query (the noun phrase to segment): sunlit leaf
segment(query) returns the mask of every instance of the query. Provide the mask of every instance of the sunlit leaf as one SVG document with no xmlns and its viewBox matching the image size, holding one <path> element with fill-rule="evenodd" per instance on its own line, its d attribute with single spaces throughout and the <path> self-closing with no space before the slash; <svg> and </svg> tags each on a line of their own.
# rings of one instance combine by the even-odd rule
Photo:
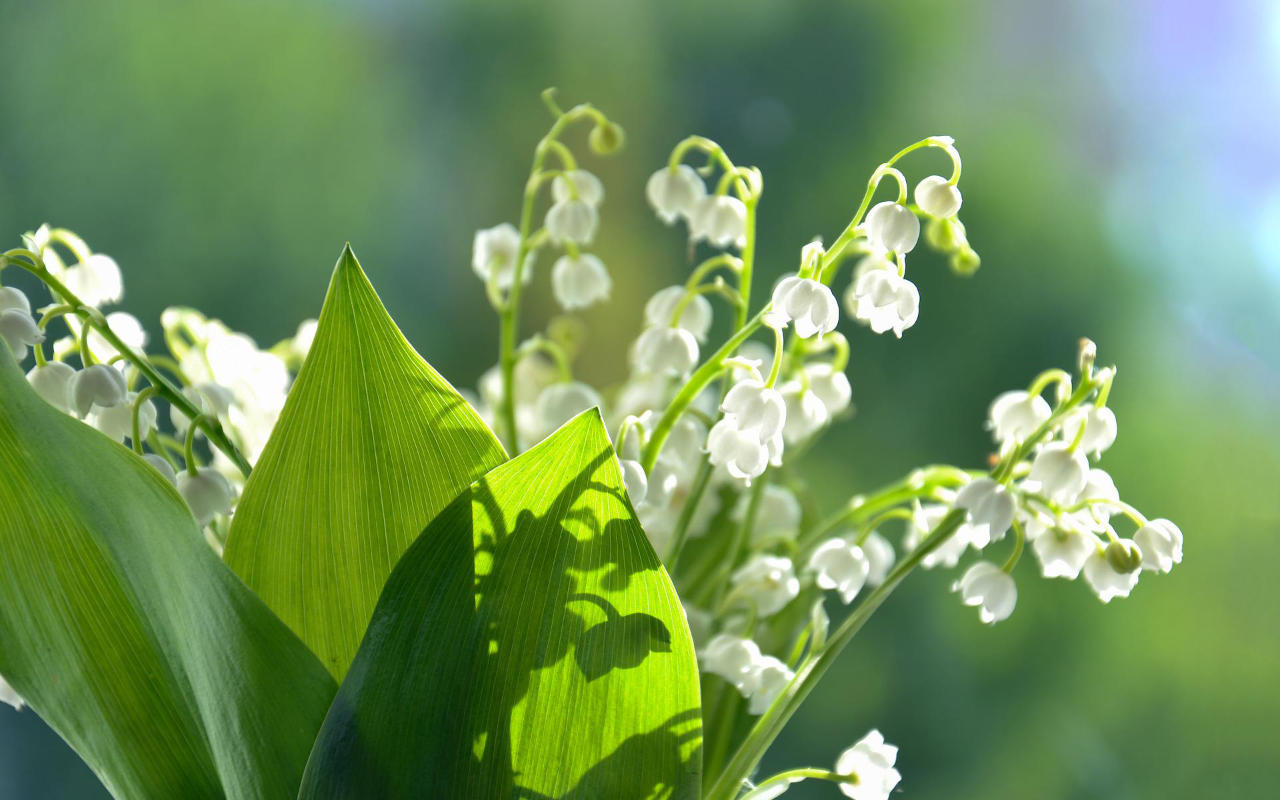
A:
<svg viewBox="0 0 1280 800">
<path fill-rule="evenodd" d="M 325 722 L 303 782 L 303 798 L 401 797 L 626 799 L 697 796 L 701 764 L 699 688 L 692 643 L 678 598 L 626 500 L 618 463 L 596 410 L 578 417 L 544 442 L 484 476 L 434 520 L 400 562 L 388 583 L 362 646 Z"/>
<path fill-rule="evenodd" d="M 8 349 L 0 343 L 0 672 L 45 720 L 67 740 L 115 796 L 123 798 L 293 798 L 307 756 L 337 686 L 318 660 L 210 550 L 186 506 L 166 479 L 126 448 L 49 406 L 31 390 Z"/>
<path fill-rule="evenodd" d="M 225 556 L 228 563 L 314 651 L 339 680 L 352 660 L 388 574 L 422 528 L 466 486 L 506 458 L 494 435 L 459 394 L 413 350 L 389 316 L 348 247 L 337 262 L 313 344 L 268 443 L 247 484 L 231 526 Z"/>
</svg>

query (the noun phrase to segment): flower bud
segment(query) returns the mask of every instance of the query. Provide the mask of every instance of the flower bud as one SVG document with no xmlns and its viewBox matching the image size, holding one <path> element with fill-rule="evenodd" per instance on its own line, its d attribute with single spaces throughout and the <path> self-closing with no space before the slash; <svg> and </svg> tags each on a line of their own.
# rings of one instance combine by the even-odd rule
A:
<svg viewBox="0 0 1280 800">
<path fill-rule="evenodd" d="M 551 191 L 553 199 L 557 203 L 570 200 L 576 198 L 594 207 L 600 205 L 604 198 L 604 186 L 598 177 L 586 170 L 576 169 L 557 176 L 552 180 Z"/>
<path fill-rule="evenodd" d="M 213 469 L 199 469 L 195 475 L 184 469 L 177 477 L 177 489 L 190 508 L 199 526 L 204 527 L 217 515 L 230 513 L 232 507 L 233 495 L 232 489 L 225 477 Z"/>
<path fill-rule="evenodd" d="M 594 126 L 589 133 L 588 138 L 589 147 L 598 155 L 610 155 L 622 149 L 625 145 L 626 137 L 624 129 L 618 124 L 606 120 Z"/>
<path fill-rule="evenodd" d="M 70 384 L 74 409 L 81 418 L 86 417 L 93 407 L 110 408 L 126 402 L 127 390 L 125 378 L 121 372 L 113 367 L 102 364 L 94 364 L 76 373 Z"/>
<path fill-rule="evenodd" d="M 602 261 L 594 255 L 587 253 L 582 253 L 576 256 L 564 255 L 557 259 L 552 269 L 552 282 L 553 292 L 557 300 L 566 311 L 586 307 L 608 298 L 612 285 L 611 279 Z"/>
<path fill-rule="evenodd" d="M 867 214 L 865 223 L 868 237 L 872 243 L 888 251 L 904 254 L 909 253 L 915 246 L 919 238 L 920 226 L 918 218 L 905 206 L 889 200 L 875 205 Z"/>
<path fill-rule="evenodd" d="M 19 308 L 11 308 L 0 312 L 0 338 L 3 338 L 13 353 L 16 361 L 20 363 L 25 359 L 28 346 L 33 346 L 39 344 L 45 340 L 45 334 L 39 327 L 30 313 Z"/>
<path fill-rule="evenodd" d="M 947 179 L 937 175 L 932 175 L 921 180 L 915 188 L 914 195 L 917 205 L 927 214 L 936 218 L 953 218 L 961 207 L 962 197 L 957 187 L 949 183 Z"/>
<path fill-rule="evenodd" d="M 964 247 L 952 254 L 949 260 L 949 267 L 956 275 L 967 276 L 974 274 L 979 268 L 981 260 L 976 252 L 970 248 Z"/>
<path fill-rule="evenodd" d="M 574 243 L 580 245 L 588 245 L 594 236 L 599 219 L 595 206 L 580 198 L 568 199 L 554 203 L 548 211 L 545 218 L 545 227 L 552 240 L 558 243 Z"/>
<path fill-rule="evenodd" d="M 44 400 L 65 413 L 71 413 L 72 399 L 71 385 L 77 371 L 66 363 L 52 361 L 35 367 L 27 373 L 27 380 L 33 388 Z"/>
<path fill-rule="evenodd" d="M 1121 573 L 1127 573 L 1136 571 L 1141 567 L 1142 559 L 1141 551 L 1132 540 L 1117 540 L 1111 542 L 1106 548 L 1106 557 L 1112 568 Z"/>
</svg>

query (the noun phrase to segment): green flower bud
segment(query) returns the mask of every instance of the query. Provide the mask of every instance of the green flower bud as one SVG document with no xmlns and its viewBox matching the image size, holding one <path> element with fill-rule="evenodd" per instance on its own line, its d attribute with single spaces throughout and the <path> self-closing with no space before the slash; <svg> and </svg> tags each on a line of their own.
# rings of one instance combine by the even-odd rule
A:
<svg viewBox="0 0 1280 800">
<path fill-rule="evenodd" d="M 1127 540 L 1118 540 L 1110 543 L 1107 547 L 1105 553 L 1108 562 L 1118 573 L 1125 574 L 1137 571 L 1141 566 L 1142 558 L 1140 549 L 1131 541 Z"/>
<path fill-rule="evenodd" d="M 971 275 L 976 272 L 980 265 L 980 258 L 977 253 L 970 248 L 964 247 L 951 255 L 949 262 L 951 270 L 958 275 L 967 276 Z"/>
<path fill-rule="evenodd" d="M 593 127 L 589 134 L 588 143 L 594 153 L 601 155 L 608 155 L 619 151 L 625 144 L 625 133 L 622 127 L 610 121 L 604 121 Z"/>
</svg>

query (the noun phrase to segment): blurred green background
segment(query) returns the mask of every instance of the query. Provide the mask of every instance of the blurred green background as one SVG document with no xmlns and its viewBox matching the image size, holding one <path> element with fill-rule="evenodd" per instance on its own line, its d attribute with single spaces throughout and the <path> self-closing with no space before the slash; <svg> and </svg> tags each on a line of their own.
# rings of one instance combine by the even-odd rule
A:
<svg viewBox="0 0 1280 800">
<path fill-rule="evenodd" d="M 192 304 L 269 345 L 317 313 L 333 261 L 349 239 L 411 342 L 457 385 L 471 385 L 496 356 L 496 325 L 469 266 L 472 231 L 514 218 L 531 147 L 548 123 L 537 92 L 555 84 L 566 102 L 590 99 L 627 127 L 630 145 L 621 158 L 585 161 L 608 185 L 598 250 L 615 276 L 614 302 L 585 314 L 592 335 L 579 370 L 602 385 L 622 377 L 621 350 L 639 329 L 642 299 L 684 275 L 681 235 L 660 225 L 643 204 L 642 182 L 684 134 L 704 133 L 764 172 L 758 292 L 795 261 L 802 243 L 842 229 L 872 168 L 901 145 L 935 132 L 954 135 L 965 158 L 963 218 L 984 265 L 972 280 L 956 279 L 935 256 L 912 256 L 912 276 L 923 294 L 921 321 L 900 341 L 851 328 L 856 417 L 831 433 L 808 467 L 829 506 L 927 461 L 982 465 L 990 443 L 981 426 L 989 399 L 1051 365 L 1070 366 L 1080 335 L 1099 341 L 1100 361 L 1121 366 L 1113 398 L 1121 436 L 1104 463 L 1130 503 L 1182 525 L 1187 561 L 1169 577 L 1144 579 L 1132 598 L 1103 608 L 1082 584 L 1040 581 L 1032 559 L 1022 563 L 1017 613 L 990 630 L 947 591 L 953 574 L 914 576 L 873 621 L 769 754 L 765 768 L 828 763 L 872 726 L 901 747 L 904 797 L 1156 798 L 1273 797 L 1280 780 L 1280 607 L 1273 578 L 1280 551 L 1280 222 L 1280 6 L 1267 0 L 783 2 L 445 1 L 203 2 L 0 0 L 0 235 L 9 245 L 44 221 L 72 228 L 124 268 L 128 309 L 156 332 L 163 306 Z M 100 797 L 95 779 L 33 714 L 0 707 L 0 798 Z M 545 264 L 540 266 L 530 321 L 550 311 Z M 944 165 L 923 155 L 905 166 L 915 180 Z M 834 787 L 799 785 L 788 797 L 837 797 Z"/>
</svg>

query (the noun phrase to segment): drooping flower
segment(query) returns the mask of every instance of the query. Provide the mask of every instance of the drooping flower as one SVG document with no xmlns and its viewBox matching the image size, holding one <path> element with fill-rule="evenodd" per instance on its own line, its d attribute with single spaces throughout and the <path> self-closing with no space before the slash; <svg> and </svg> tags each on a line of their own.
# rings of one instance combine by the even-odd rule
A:
<svg viewBox="0 0 1280 800">
<path fill-rule="evenodd" d="M 477 231 L 474 238 L 472 264 L 473 271 L 484 281 L 489 281 L 491 274 L 497 288 L 504 291 L 510 289 L 514 278 L 515 264 L 519 249 L 519 233 L 515 227 L 509 223 L 502 223 L 494 227 Z M 532 278 L 533 254 L 529 253 L 526 257 L 521 276 L 521 284 L 527 284 Z"/>
<path fill-rule="evenodd" d="M 230 513 L 233 502 L 233 492 L 230 485 L 222 474 L 212 469 L 198 469 L 195 475 L 185 469 L 177 475 L 177 489 L 191 510 L 198 524 L 202 527 L 208 524 L 217 515 Z"/>
<path fill-rule="evenodd" d="M 802 516 L 802 509 L 794 493 L 782 486 L 771 484 L 764 486 L 755 514 L 754 523 L 751 533 L 753 546 L 781 540 L 793 540 L 799 530 Z M 729 517 L 735 522 L 743 523 L 750 512 L 751 498 L 749 494 L 744 493 L 733 508 Z"/>
<path fill-rule="evenodd" d="M 866 583 L 871 586 L 878 586 L 886 579 L 895 562 L 895 552 L 891 543 L 883 536 L 877 532 L 873 531 L 866 537 L 861 546 L 869 562 L 869 570 Z"/>
<path fill-rule="evenodd" d="M 830 420 L 830 413 L 821 399 L 812 389 L 804 387 L 800 381 L 789 381 L 778 388 L 786 402 L 786 419 L 783 430 L 784 440 L 789 444 L 795 444 L 806 440 L 823 428 Z"/>
<path fill-rule="evenodd" d="M 843 752 L 835 764 L 837 774 L 851 776 L 851 780 L 843 782 L 839 785 L 841 792 L 854 800 L 887 800 L 900 781 L 902 776 L 894 767 L 898 751 L 897 747 L 886 743 L 879 731 L 873 729 L 856 744 Z"/>
<path fill-rule="evenodd" d="M 733 417 L 738 428 L 758 431 L 758 437 L 762 442 L 780 434 L 785 420 L 786 410 L 785 401 L 779 391 L 765 386 L 764 382 L 753 379 L 736 382 L 726 395 L 721 407 L 727 416 Z"/>
<path fill-rule="evenodd" d="M 933 217 L 942 219 L 955 216 L 962 204 L 961 192 L 945 178 L 937 175 L 931 175 L 921 180 L 914 189 L 914 197 L 921 210 Z"/>
<path fill-rule="evenodd" d="M 231 390 L 213 381 L 205 381 L 182 388 L 182 395 L 203 415 L 225 419 L 235 398 Z M 170 421 L 178 435 L 185 435 L 191 420 L 179 407 L 170 405 Z"/>
<path fill-rule="evenodd" d="M 123 298 L 123 282 L 121 272 L 116 262 L 108 256 L 101 254 L 93 254 L 84 262 L 71 266 L 62 274 L 61 279 L 64 285 L 83 302 L 92 306 L 101 306 L 117 302 Z"/>
<path fill-rule="evenodd" d="M 1142 569 L 1164 573 L 1171 571 L 1174 565 L 1181 563 L 1183 554 L 1183 535 L 1179 528 L 1168 519 L 1155 519 L 1140 528 L 1133 536 L 1133 540 L 1141 552 L 1142 558 Z"/>
<path fill-rule="evenodd" d="M 996 440 L 1001 443 L 1014 443 L 1022 441 L 1050 417 L 1051 411 L 1048 403 L 1039 395 L 1031 395 L 1022 389 L 1001 393 L 990 406 L 987 425 L 993 432 Z"/>
<path fill-rule="evenodd" d="M 165 459 L 158 455 L 153 453 L 147 453 L 142 456 L 143 460 L 156 470 L 167 481 L 171 484 L 176 486 L 177 477 L 174 468 Z"/>
<path fill-rule="evenodd" d="M 783 608 L 798 595 L 800 586 L 799 581 L 794 572 L 792 561 L 788 558 L 768 555 L 756 555 L 733 574 L 732 581 L 755 605 L 757 613 L 762 617 L 770 616 Z"/>
<path fill-rule="evenodd" d="M 802 371 L 809 384 L 809 389 L 824 403 L 829 418 L 833 418 L 847 409 L 851 403 L 852 393 L 850 383 L 844 372 L 836 370 L 828 363 L 813 363 L 803 366 Z"/>
<path fill-rule="evenodd" d="M 586 170 L 576 169 L 555 177 L 552 182 L 551 191 L 554 202 L 561 202 L 573 199 L 576 189 L 576 198 L 592 206 L 599 206 L 604 198 L 604 186 L 598 177 Z"/>
<path fill-rule="evenodd" d="M 819 281 L 789 275 L 777 284 L 772 295 L 772 303 L 774 310 L 781 313 L 789 321 L 794 321 L 796 335 L 804 339 L 834 331 L 839 319 L 838 305 L 830 289 Z"/>
<path fill-rule="evenodd" d="M 552 284 L 554 295 L 561 306 L 567 311 L 589 306 L 597 302 L 608 298 L 612 287 L 611 278 L 602 261 L 594 255 L 583 253 L 576 256 L 566 254 L 557 259 L 552 269 Z"/>
<path fill-rule="evenodd" d="M 731 684 L 745 696 L 752 695 L 758 684 L 758 672 L 757 667 L 762 657 L 761 651 L 754 641 L 730 634 L 722 633 L 714 637 L 699 655 L 699 665 L 702 671 L 719 676 Z"/>
<path fill-rule="evenodd" d="M 667 224 L 672 224 L 681 216 L 690 221 L 700 207 L 700 203 L 707 193 L 706 187 L 702 179 L 690 165 L 680 164 L 674 168 L 664 167 L 653 174 L 646 183 L 646 197 L 660 219 Z"/>
<path fill-rule="evenodd" d="M 1081 450 L 1072 448 L 1066 442 L 1054 442 L 1043 447 L 1033 461 L 1028 480 L 1039 484 L 1041 492 L 1052 499 L 1066 503 L 1074 502 L 1085 487 L 1089 472 L 1088 462 Z"/>
<path fill-rule="evenodd" d="M 131 314 L 121 311 L 116 311 L 106 315 L 105 320 L 109 329 L 129 348 L 135 351 L 141 351 L 147 344 L 148 336 L 140 321 Z M 88 334 L 88 343 L 90 351 L 100 360 L 108 363 L 121 352 L 95 329 L 91 328 Z"/>
<path fill-rule="evenodd" d="M 27 355 L 27 348 L 42 343 L 45 339 L 45 335 L 30 313 L 19 308 L 10 308 L 0 312 L 0 337 L 7 343 L 17 362 L 21 363 Z"/>
<path fill-rule="evenodd" d="M 754 692 L 750 693 L 747 713 L 753 715 L 761 715 L 767 711 L 795 677 L 794 672 L 783 662 L 775 657 L 766 655 L 757 660 Z"/>
<path fill-rule="evenodd" d="M 598 392 L 589 385 L 575 381 L 566 381 L 547 386 L 538 396 L 536 403 L 536 410 L 541 436 L 546 436 L 582 412 L 594 407 L 601 407 L 603 402 Z"/>
<path fill-rule="evenodd" d="M 31 308 L 29 300 L 23 292 L 13 287 L 0 286 L 0 312 L 6 311 L 12 309 L 19 310 L 29 315 L 31 312 Z"/>
<path fill-rule="evenodd" d="M 875 205 L 867 214 L 865 222 L 868 239 L 875 245 L 887 251 L 903 254 L 909 253 L 915 246 L 919 238 L 920 228 L 919 219 L 905 206 L 889 200 Z"/>
<path fill-rule="evenodd" d="M 1114 444 L 1118 431 L 1115 413 L 1107 407 L 1088 406 L 1078 409 L 1067 417 L 1063 424 L 1063 435 L 1065 440 L 1073 442 L 1081 435 L 1079 449 L 1085 452 L 1092 452 L 1097 456 Z M 1082 425 L 1084 429 L 1082 436 L 1079 432 Z"/>
<path fill-rule="evenodd" d="M 732 477 L 749 482 L 763 473 L 770 461 L 769 442 L 761 440 L 755 430 L 743 430 L 732 417 L 726 416 L 716 423 L 708 433 L 706 447 L 708 459 L 712 465 L 725 468 Z"/>
<path fill-rule="evenodd" d="M 121 372 L 113 367 L 103 364 L 94 364 L 76 373 L 70 383 L 74 408 L 79 416 L 83 418 L 95 407 L 107 408 L 119 405 L 126 401 L 127 390 L 125 378 Z"/>
<path fill-rule="evenodd" d="M 633 506 L 637 506 L 645 502 L 648 491 L 648 479 L 641 464 L 637 461 L 630 459 L 620 459 L 620 466 L 625 489 Z"/>
<path fill-rule="evenodd" d="M 691 231 L 695 239 L 705 239 L 716 247 L 725 248 L 732 246 L 740 248 L 745 245 L 746 223 L 747 211 L 744 203 L 734 195 L 707 195 L 699 201 L 698 208 L 691 221 Z"/>
<path fill-rule="evenodd" d="M 1089 531 L 1065 524 L 1053 525 L 1033 519 L 1027 525 L 1027 535 L 1045 578 L 1062 578 L 1073 580 L 1077 578 L 1086 561 L 1099 547 L 1097 540 Z"/>
<path fill-rule="evenodd" d="M 985 540 L 978 547 L 985 547 L 988 541 L 1000 539 L 1008 530 L 1012 523 L 1016 507 L 1014 498 L 1007 488 L 990 478 L 982 477 L 973 480 L 958 492 L 955 501 L 955 506 L 966 510 L 972 527 L 977 531 L 980 538 Z"/>
<path fill-rule="evenodd" d="M 699 351 L 698 345 L 693 335 L 683 328 L 655 327 L 644 330 L 632 346 L 631 355 L 632 366 L 636 373 L 658 375 L 667 374 L 684 375 L 691 371 L 697 363 Z"/>
<path fill-rule="evenodd" d="M 1141 564 L 1141 553 L 1134 541 L 1121 539 L 1113 542 L 1105 548 L 1096 547 L 1083 566 L 1083 573 L 1086 581 L 1101 601 L 1106 604 L 1116 597 L 1128 597 L 1138 581 Z"/>
<path fill-rule="evenodd" d="M 681 311 L 679 320 L 672 320 L 677 307 L 687 294 L 684 286 L 672 286 L 663 289 L 654 294 L 646 304 L 644 311 L 646 324 L 653 327 L 666 327 L 674 324 L 688 331 L 700 342 L 705 340 L 712 322 L 712 306 L 704 295 L 693 295 Z"/>
<path fill-rule="evenodd" d="M 77 370 L 63 362 L 51 361 L 35 367 L 27 373 L 27 380 L 36 392 L 49 403 L 64 413 L 70 413 L 72 404 L 71 385 Z"/>
<path fill-rule="evenodd" d="M 130 392 L 126 396 L 125 402 L 109 407 L 103 408 L 94 413 L 90 419 L 91 424 L 101 432 L 117 441 L 122 441 L 133 436 L 133 407 L 138 394 Z M 156 408 L 150 400 L 146 399 L 138 406 L 139 437 L 144 440 L 155 427 L 157 416 Z"/>
<path fill-rule="evenodd" d="M 871 269 L 864 273 L 852 283 L 845 295 L 846 308 L 857 319 L 866 324 L 877 334 L 892 330 L 900 339 L 904 330 L 914 325 L 918 318 L 920 301 L 918 290 L 915 285 L 892 269 Z"/>
<path fill-rule="evenodd" d="M 595 206 L 580 198 L 563 200 L 554 203 L 547 212 L 544 224 L 547 233 L 554 242 L 587 245 L 593 239 L 599 219 Z"/>
<path fill-rule="evenodd" d="M 850 603 L 866 583 L 870 572 L 870 562 L 862 548 L 841 538 L 831 538 L 817 547 L 809 560 L 808 567 L 815 575 L 815 583 L 821 589 L 838 591 L 842 600 L 846 605 Z"/>
<path fill-rule="evenodd" d="M 984 623 L 991 624 L 1006 619 L 1012 612 L 1016 604 L 1017 594 L 1016 584 L 1012 576 L 991 562 L 980 561 L 973 564 L 952 587 L 953 591 L 959 592 L 965 605 L 978 607 L 980 620 Z"/>
</svg>

